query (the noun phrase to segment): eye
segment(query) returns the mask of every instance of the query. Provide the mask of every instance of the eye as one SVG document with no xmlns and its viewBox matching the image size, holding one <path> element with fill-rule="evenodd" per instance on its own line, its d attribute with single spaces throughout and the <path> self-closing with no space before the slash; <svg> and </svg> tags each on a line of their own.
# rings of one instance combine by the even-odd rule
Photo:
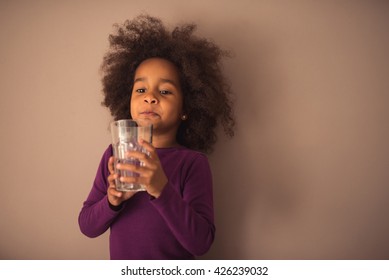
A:
<svg viewBox="0 0 389 280">
<path fill-rule="evenodd" d="M 172 93 L 172 92 L 167 90 L 162 90 L 159 92 L 163 95 L 173 94 Z"/>
<path fill-rule="evenodd" d="M 146 91 L 147 90 L 143 88 L 140 88 L 135 90 L 137 93 L 145 93 Z"/>
</svg>

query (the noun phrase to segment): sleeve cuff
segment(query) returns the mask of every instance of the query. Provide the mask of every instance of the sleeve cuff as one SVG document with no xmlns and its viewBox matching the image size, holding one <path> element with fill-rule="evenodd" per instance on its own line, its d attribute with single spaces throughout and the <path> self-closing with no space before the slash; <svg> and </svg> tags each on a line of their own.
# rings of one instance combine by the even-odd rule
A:
<svg viewBox="0 0 389 280">
<path fill-rule="evenodd" d="M 112 211 L 119 212 L 123 207 L 123 203 L 119 204 L 121 205 L 116 206 L 111 204 L 108 199 L 108 195 L 107 198 L 107 200 L 109 207 Z"/>
</svg>

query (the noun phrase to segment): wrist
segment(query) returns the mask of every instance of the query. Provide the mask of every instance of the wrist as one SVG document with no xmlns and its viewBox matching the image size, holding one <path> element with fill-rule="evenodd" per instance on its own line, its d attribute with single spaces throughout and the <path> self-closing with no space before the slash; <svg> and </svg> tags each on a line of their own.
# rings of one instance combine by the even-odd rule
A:
<svg viewBox="0 0 389 280">
<path fill-rule="evenodd" d="M 109 200 L 110 199 L 107 199 L 109 206 L 111 210 L 116 211 L 116 212 L 121 210 L 123 206 L 123 203 L 121 203 L 117 205 L 112 204 Z"/>
</svg>

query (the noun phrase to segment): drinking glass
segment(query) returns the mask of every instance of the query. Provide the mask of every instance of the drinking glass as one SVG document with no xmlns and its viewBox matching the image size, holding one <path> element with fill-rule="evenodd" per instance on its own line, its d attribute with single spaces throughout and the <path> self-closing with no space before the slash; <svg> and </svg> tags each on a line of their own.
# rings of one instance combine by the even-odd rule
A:
<svg viewBox="0 0 389 280">
<path fill-rule="evenodd" d="M 130 164 L 141 166 L 144 163 L 132 157 L 127 157 L 127 152 L 132 151 L 139 151 L 146 154 L 149 152 L 139 144 L 140 138 L 152 144 L 152 124 L 151 124 L 145 120 L 123 119 L 125 120 L 121 120 L 113 121 L 110 126 L 111 130 L 112 142 L 114 161 L 114 167 L 115 173 L 119 174 L 119 178 L 115 180 L 117 191 L 145 191 L 145 187 L 143 184 L 135 183 L 126 183 L 119 180 L 120 177 L 139 177 L 138 173 L 125 170 L 120 170 L 116 168 L 117 163 Z"/>
</svg>

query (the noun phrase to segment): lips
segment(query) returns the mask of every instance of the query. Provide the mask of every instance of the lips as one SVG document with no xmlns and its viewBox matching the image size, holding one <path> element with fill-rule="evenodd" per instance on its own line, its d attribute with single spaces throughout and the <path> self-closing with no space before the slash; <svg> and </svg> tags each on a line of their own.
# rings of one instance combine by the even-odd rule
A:
<svg viewBox="0 0 389 280">
<path fill-rule="evenodd" d="M 159 114 L 151 110 L 147 110 L 139 113 L 141 114 L 139 115 L 146 117 L 158 117 L 159 115 Z"/>
</svg>

